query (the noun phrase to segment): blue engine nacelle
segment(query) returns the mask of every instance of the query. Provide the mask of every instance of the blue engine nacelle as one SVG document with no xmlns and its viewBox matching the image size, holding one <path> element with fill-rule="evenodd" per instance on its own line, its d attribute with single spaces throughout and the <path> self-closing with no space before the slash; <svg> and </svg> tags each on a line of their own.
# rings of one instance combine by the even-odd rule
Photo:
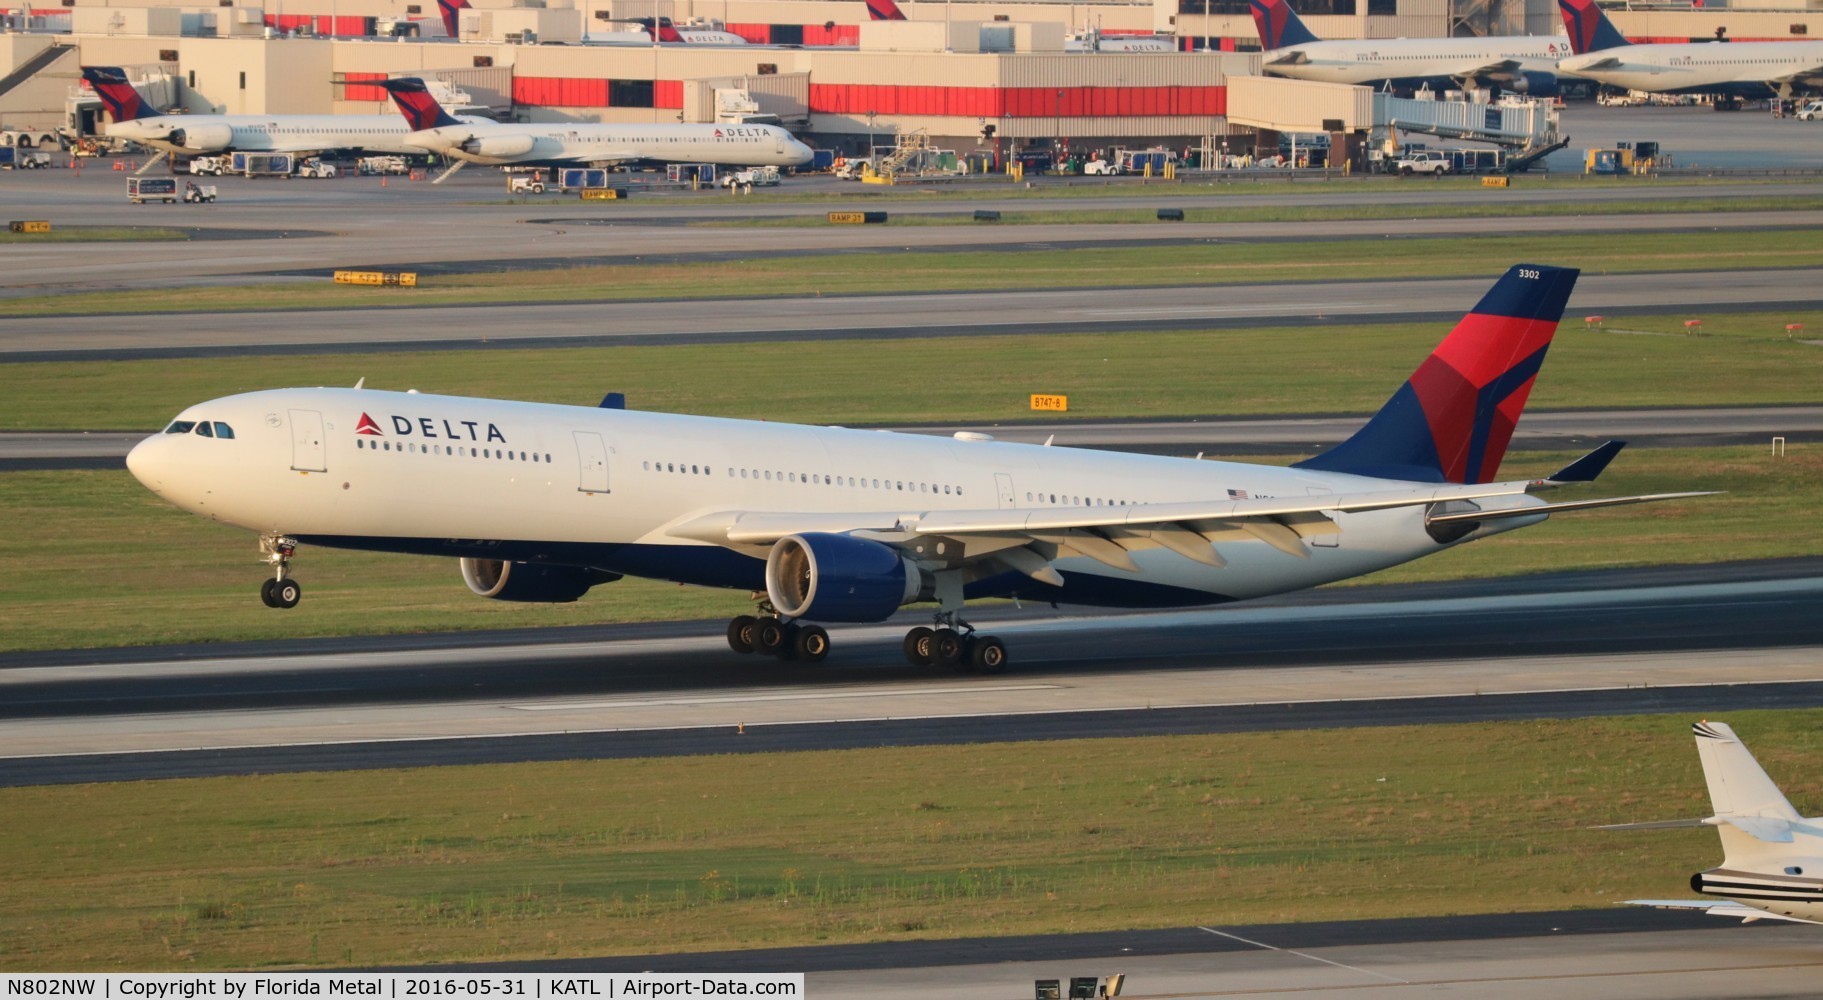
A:
<svg viewBox="0 0 1823 1000">
<path fill-rule="evenodd" d="M 890 616 L 898 607 L 918 599 L 922 583 L 921 573 L 895 549 L 878 542 L 839 534 L 809 533 L 783 537 L 773 545 L 767 561 L 766 582 L 771 605 L 784 617 L 837 622 L 879 622 Z"/>
<path fill-rule="evenodd" d="M 1537 98 L 1555 97 L 1559 92 L 1558 80 L 1555 74 L 1541 72 L 1523 71 L 1504 85 L 1511 92 Z"/>
<path fill-rule="evenodd" d="M 592 568 L 468 558 L 462 558 L 460 562 L 463 579 L 471 591 L 479 596 L 495 600 L 532 603 L 566 603 L 576 601 L 593 586 L 619 579 L 618 574 Z"/>
</svg>

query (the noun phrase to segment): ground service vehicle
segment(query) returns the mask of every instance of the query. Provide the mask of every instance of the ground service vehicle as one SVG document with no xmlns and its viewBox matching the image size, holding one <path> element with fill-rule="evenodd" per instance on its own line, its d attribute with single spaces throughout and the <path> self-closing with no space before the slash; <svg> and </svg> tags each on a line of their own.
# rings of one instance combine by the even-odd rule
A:
<svg viewBox="0 0 1823 1000">
<path fill-rule="evenodd" d="M 1082 171 L 1085 176 L 1115 176 L 1123 172 L 1119 164 L 1098 158 L 1087 162 L 1083 166 Z"/>
<path fill-rule="evenodd" d="M 9 169 L 41 169 L 51 165 L 50 153 L 45 150 L 26 147 L 16 147 L 0 146 L 0 168 Z"/>
<path fill-rule="evenodd" d="M 228 170 L 228 161 L 226 157 L 218 156 L 200 156 L 190 160 L 188 169 L 190 174 L 200 176 L 211 176 L 222 177 Z"/>
<path fill-rule="evenodd" d="M 289 177 L 293 173 L 294 157 L 287 153 L 250 153 L 237 151 L 231 154 L 229 170 L 234 173 L 241 174 L 248 177 L 267 176 Z"/>
<path fill-rule="evenodd" d="M 215 185 L 197 185 L 193 183 L 186 182 L 182 200 L 186 203 L 213 203 L 217 200 L 218 190 Z"/>
<path fill-rule="evenodd" d="M 410 171 L 404 156 L 375 156 L 360 159 L 357 163 L 357 171 L 363 175 L 405 175 Z"/>
<path fill-rule="evenodd" d="M 532 174 L 509 176 L 509 193 L 516 194 L 542 194 L 546 192 L 547 188 L 542 172 Z"/>
<path fill-rule="evenodd" d="M 133 204 L 143 204 L 147 201 L 162 201 L 168 204 L 175 203 L 178 197 L 178 184 L 176 178 L 166 177 L 136 177 L 128 177 L 127 186 L 127 196 Z"/>
<path fill-rule="evenodd" d="M 297 168 L 297 176 L 306 178 L 331 179 L 340 176 L 340 170 L 336 165 L 325 162 L 317 158 L 312 158 L 302 161 Z"/>
<path fill-rule="evenodd" d="M 604 168 L 563 168 L 556 171 L 558 190 L 567 191 L 588 188 L 607 188 L 609 171 Z"/>
<path fill-rule="evenodd" d="M 1823 120 L 1823 100 L 1813 100 L 1804 104 L 1796 111 L 1795 116 L 1798 120 L 1809 121 Z"/>
<path fill-rule="evenodd" d="M 0 130 L 0 147 L 13 147 L 21 149 L 31 149 L 35 148 L 58 149 L 62 144 L 59 135 L 53 129 L 26 128 Z"/>
<path fill-rule="evenodd" d="M 1426 150 L 1409 153 L 1395 162 L 1395 171 L 1402 175 L 1427 174 L 1433 177 L 1439 177 L 1451 172 L 1451 165 L 1448 155 L 1442 151 Z"/>
<path fill-rule="evenodd" d="M 756 186 L 777 186 L 782 182 L 778 168 L 767 166 L 734 171 L 723 175 L 719 181 L 722 187 L 751 189 Z"/>
</svg>

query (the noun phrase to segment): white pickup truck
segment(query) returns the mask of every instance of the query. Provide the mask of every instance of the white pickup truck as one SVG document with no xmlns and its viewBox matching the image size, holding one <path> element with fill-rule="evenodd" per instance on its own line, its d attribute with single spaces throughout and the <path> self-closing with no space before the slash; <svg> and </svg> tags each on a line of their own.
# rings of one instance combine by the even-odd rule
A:
<svg viewBox="0 0 1823 1000">
<path fill-rule="evenodd" d="M 1395 171 L 1401 175 L 1428 174 L 1434 177 L 1440 177 L 1452 172 L 1451 163 L 1447 156 L 1440 151 L 1415 151 L 1399 159 L 1395 165 Z"/>
<path fill-rule="evenodd" d="M 781 176 L 777 166 L 766 165 L 721 174 L 718 181 L 721 186 L 731 189 L 750 189 L 757 186 L 777 186 L 781 184 Z"/>
</svg>

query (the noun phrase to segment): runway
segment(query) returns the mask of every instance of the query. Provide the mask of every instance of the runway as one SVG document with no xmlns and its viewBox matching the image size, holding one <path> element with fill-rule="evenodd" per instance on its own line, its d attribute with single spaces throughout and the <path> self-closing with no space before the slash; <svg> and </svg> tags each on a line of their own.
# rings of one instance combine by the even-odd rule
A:
<svg viewBox="0 0 1823 1000">
<path fill-rule="evenodd" d="M 1460 317 L 1487 290 L 1487 276 L 1459 278 L 1242 284 L 1123 289 L 1117 302 L 1102 288 L 909 294 L 692 299 L 687 310 L 670 300 L 239 313 L 226 312 L 0 319 L 0 362 L 104 360 L 412 350 L 571 347 L 634 344 L 778 342 L 837 339 L 1203 328 L 1234 326 L 1338 324 L 1369 321 L 1448 322 Z M 1574 315 L 1599 314 L 1612 318 L 1685 309 L 1765 311 L 1815 309 L 1823 299 L 1823 268 L 1581 276 L 1571 308 Z"/>
<path fill-rule="evenodd" d="M 904 665 L 898 647 L 903 628 L 919 619 L 836 631 L 836 654 L 823 665 L 785 664 L 729 653 L 717 622 L 577 629 L 515 636 L 447 636 L 12 655 L 1 670 L 0 784 L 614 756 L 637 756 L 1613 714 L 1823 704 L 1823 559 L 1717 567 L 1627 571 L 1308 594 L 1208 611 L 1134 615 L 1086 615 L 988 608 L 976 621 L 1009 641 L 1016 669 L 997 676 L 934 674 Z"/>
</svg>

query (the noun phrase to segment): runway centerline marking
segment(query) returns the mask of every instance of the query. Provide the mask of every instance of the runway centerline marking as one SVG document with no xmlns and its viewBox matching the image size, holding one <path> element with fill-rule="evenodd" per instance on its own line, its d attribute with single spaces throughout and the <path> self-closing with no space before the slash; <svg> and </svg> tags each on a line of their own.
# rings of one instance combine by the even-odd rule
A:
<svg viewBox="0 0 1823 1000">
<path fill-rule="evenodd" d="M 1284 953 L 1399 984 L 1410 984 L 1410 981 L 1313 955 L 1302 951 L 1281 948 L 1208 927 L 1198 926 L 1199 930 L 1259 948 Z"/>
<path fill-rule="evenodd" d="M 591 702 L 504 705 L 509 709 L 524 711 L 559 711 L 640 707 L 733 704 L 930 695 L 1051 690 L 1063 690 L 1068 686 L 1060 684 L 1028 684 L 972 687 L 923 688 L 876 691 L 811 692 L 783 694 L 690 698 L 645 699 Z"/>
</svg>

